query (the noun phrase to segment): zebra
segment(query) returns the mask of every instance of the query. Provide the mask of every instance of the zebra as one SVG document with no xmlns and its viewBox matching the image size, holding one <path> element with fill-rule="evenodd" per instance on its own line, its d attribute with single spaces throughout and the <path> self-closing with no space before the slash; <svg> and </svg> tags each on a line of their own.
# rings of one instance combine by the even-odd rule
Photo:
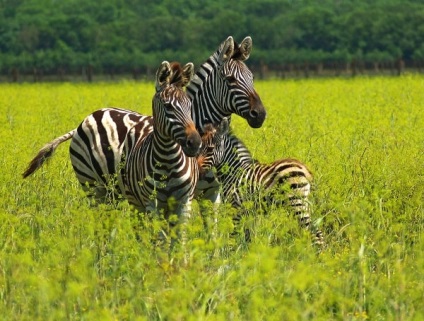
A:
<svg viewBox="0 0 424 321">
<path fill-rule="evenodd" d="M 71 138 L 70 152 L 72 165 L 78 180 L 88 196 L 93 196 L 97 200 L 103 201 L 116 196 L 122 196 L 123 192 L 117 183 L 123 154 L 123 143 L 126 137 L 133 135 L 127 142 L 136 141 L 141 137 L 147 136 L 153 129 L 153 120 L 152 116 L 141 115 L 137 112 L 118 108 L 103 108 L 87 116 L 79 126 L 43 147 L 39 156 L 35 158 L 23 175 L 27 177 L 43 164 L 44 160 L 50 157 L 59 144 Z M 200 133 L 208 123 L 217 124 L 227 117 L 229 124 L 233 113 L 245 118 L 251 127 L 258 128 L 263 124 L 266 116 L 265 108 L 253 85 L 253 75 L 244 62 L 250 57 L 252 46 L 252 37 L 245 37 L 242 42 L 238 45 L 230 35 L 218 48 L 200 67 L 185 89 L 192 103 L 191 117 Z M 206 171 L 196 188 L 196 195 L 201 194 L 216 205 L 220 203 L 219 189 L 220 185 L 211 169 Z"/>
<path fill-rule="evenodd" d="M 171 251 L 177 239 L 181 238 L 182 244 L 185 249 L 186 237 L 184 227 L 191 211 L 191 204 L 194 193 L 194 189 L 198 179 L 198 164 L 195 157 L 201 149 L 202 140 L 191 118 L 191 102 L 183 89 L 191 79 L 193 75 L 193 64 L 189 63 L 182 67 L 177 63 L 171 64 L 164 60 L 156 73 L 156 91 L 152 103 L 153 119 L 155 124 L 152 132 L 145 136 L 139 136 L 139 140 L 133 141 L 134 134 L 128 135 L 124 141 L 123 166 L 118 177 L 118 183 L 125 194 L 125 198 L 141 213 L 151 213 L 163 215 L 170 227 L 177 227 L 177 237 L 171 233 Z M 178 218 L 176 222 L 171 220 L 171 215 L 175 214 Z M 129 133 L 137 128 L 133 126 Z M 162 230 L 162 236 L 168 235 Z M 184 263 L 188 257 L 184 254 Z"/>
<path fill-rule="evenodd" d="M 178 203 L 178 207 L 175 211 L 179 216 L 189 207 L 198 175 L 197 163 L 195 157 L 198 153 L 203 142 L 191 118 L 191 102 L 183 89 L 191 79 L 193 74 L 193 64 L 189 63 L 182 67 L 176 63 L 172 65 L 164 60 L 156 73 L 156 93 L 153 98 L 152 107 L 154 124 L 153 131 L 146 136 L 141 136 L 137 141 L 129 143 L 125 138 L 124 145 L 125 155 L 122 179 L 126 198 L 142 212 L 148 211 L 150 212 L 163 210 L 168 213 L 169 209 L 167 200 L 173 196 Z M 137 128 L 133 127 L 130 132 Z"/>
<path fill-rule="evenodd" d="M 181 69 L 180 64 L 163 62 L 157 73 L 156 82 L 156 93 L 153 99 L 153 117 L 155 125 L 153 131 L 146 136 L 139 135 L 137 141 L 131 140 L 138 135 L 131 133 L 138 128 L 132 127 L 124 142 L 123 159 L 124 166 L 119 177 L 119 183 L 126 199 L 141 213 L 154 213 L 163 215 L 171 228 L 177 227 L 177 237 L 171 232 L 171 252 L 176 240 L 180 239 L 184 252 L 184 262 L 189 261 L 185 251 L 186 237 L 185 226 L 190 215 L 194 192 L 199 176 L 199 168 L 206 169 L 214 164 L 202 160 L 209 158 L 216 146 L 220 146 L 221 138 L 227 131 L 227 119 L 225 118 L 216 126 L 209 124 L 203 128 L 204 134 L 201 138 L 191 118 L 191 102 L 183 89 L 191 79 L 193 75 L 193 64 L 189 63 Z M 171 219 L 171 215 L 177 215 L 177 222 Z M 163 237 L 168 234 L 162 230 Z"/>
<path fill-rule="evenodd" d="M 227 117 L 224 117 L 220 124 L 206 124 L 201 132 L 202 141 L 202 145 L 201 150 L 196 157 L 198 163 L 199 171 L 199 177 L 202 177 L 209 170 L 215 166 L 214 159 L 214 155 L 216 150 L 220 150 L 222 151 L 224 138 L 229 132 L 229 123 Z"/>
<path fill-rule="evenodd" d="M 256 212 L 266 211 L 270 206 L 287 204 L 298 220 L 300 226 L 314 233 L 315 237 L 314 243 L 320 246 L 324 245 L 324 237 L 322 231 L 316 230 L 311 223 L 309 195 L 311 191 L 311 185 L 313 178 L 311 171 L 300 160 L 288 158 L 277 160 L 269 164 L 264 164 L 254 160 L 251 154 L 242 141 L 231 133 L 222 137 L 223 147 L 216 150 L 211 161 L 216 167 L 216 175 L 222 186 L 222 197 L 224 201 L 229 203 L 234 207 L 242 210 L 237 212 L 233 219 L 234 225 L 233 235 L 237 233 L 243 211 L 243 204 L 250 200 L 254 203 Z M 246 241 L 250 240 L 249 231 L 245 230 Z"/>
</svg>

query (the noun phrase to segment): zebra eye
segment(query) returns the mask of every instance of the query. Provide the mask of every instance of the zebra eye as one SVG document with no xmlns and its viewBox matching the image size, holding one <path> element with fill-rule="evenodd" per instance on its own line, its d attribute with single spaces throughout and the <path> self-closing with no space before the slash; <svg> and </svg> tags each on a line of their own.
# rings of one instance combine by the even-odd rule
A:
<svg viewBox="0 0 424 321">
<path fill-rule="evenodd" d="M 227 81 L 229 81 L 231 83 L 237 82 L 237 79 L 232 75 L 226 77 Z"/>
<path fill-rule="evenodd" d="M 172 111 L 173 109 L 173 105 L 170 103 L 166 103 L 165 102 L 164 107 L 167 111 Z"/>
</svg>

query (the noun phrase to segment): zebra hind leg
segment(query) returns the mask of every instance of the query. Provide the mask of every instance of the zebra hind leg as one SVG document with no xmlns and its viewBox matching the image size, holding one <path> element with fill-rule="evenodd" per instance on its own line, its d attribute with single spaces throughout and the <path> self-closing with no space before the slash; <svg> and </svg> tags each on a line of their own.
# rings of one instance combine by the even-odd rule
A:
<svg viewBox="0 0 424 321">
<path fill-rule="evenodd" d="M 311 217 L 311 206 L 308 199 L 309 191 L 307 193 L 303 193 L 300 195 L 294 195 L 294 194 L 289 197 L 289 203 L 291 207 L 294 211 L 294 213 L 298 220 L 301 227 L 309 230 L 312 234 L 314 239 L 312 243 L 322 249 L 325 245 L 324 235 L 322 231 L 317 228 L 316 224 L 313 224 Z"/>
</svg>

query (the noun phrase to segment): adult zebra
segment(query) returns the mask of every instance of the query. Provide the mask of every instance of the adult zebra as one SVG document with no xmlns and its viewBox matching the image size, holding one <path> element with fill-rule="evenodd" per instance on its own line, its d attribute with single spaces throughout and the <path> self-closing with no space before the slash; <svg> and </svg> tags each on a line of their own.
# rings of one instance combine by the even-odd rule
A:
<svg viewBox="0 0 424 321">
<path fill-rule="evenodd" d="M 153 131 L 145 136 L 141 136 L 136 142 L 126 139 L 124 143 L 125 155 L 124 166 L 121 170 L 122 187 L 130 203 L 134 205 L 142 212 L 162 211 L 166 217 L 172 213 L 182 216 L 186 216 L 190 208 L 190 204 L 194 194 L 194 189 L 198 179 L 198 164 L 195 157 L 200 150 L 202 141 L 191 117 L 191 102 L 183 89 L 191 79 L 193 74 L 193 64 L 189 63 L 182 67 L 175 63 L 171 66 L 170 62 L 164 61 L 158 70 L 156 76 L 156 93 L 153 98 L 152 108 L 155 125 Z M 171 197 L 175 199 L 176 208 L 170 209 L 168 201 Z"/>
<path fill-rule="evenodd" d="M 153 131 L 153 121 L 151 116 L 146 116 L 127 110 L 115 108 L 106 108 L 97 111 L 86 117 L 79 127 L 47 144 L 40 152 L 43 157 L 38 157 L 37 162 L 33 162 L 24 173 L 24 178 L 30 175 L 41 166 L 45 158 L 50 157 L 57 146 L 62 142 L 72 137 L 70 149 L 72 165 L 79 181 L 85 191 L 101 200 L 105 199 L 111 190 L 113 195 L 123 193 L 117 184 L 111 184 L 117 176 L 122 157 L 123 143 L 128 134 L 136 136 L 132 138 L 133 142 Z M 220 123 L 225 116 L 230 123 L 230 116 L 234 113 L 246 119 L 249 125 L 254 128 L 260 127 L 265 120 L 266 112 L 259 96 L 256 92 L 253 85 L 253 75 L 244 62 L 249 58 L 252 48 L 252 39 L 248 36 L 238 45 L 230 35 L 219 47 L 201 66 L 186 89 L 188 95 L 192 102 L 192 118 L 199 133 L 209 123 Z M 214 173 L 210 170 L 204 176 L 202 183 L 198 185 L 198 189 L 202 190 L 204 197 L 216 204 L 220 202 L 219 193 L 220 186 L 215 177 Z"/>
<path fill-rule="evenodd" d="M 169 221 L 170 215 L 176 214 L 178 218 L 177 236 L 182 229 L 182 243 L 184 248 L 186 241 L 184 224 L 191 211 L 191 204 L 194 194 L 194 189 L 198 179 L 199 170 L 197 161 L 193 156 L 197 155 L 203 142 L 191 118 L 191 102 L 183 89 L 191 79 L 193 75 L 193 64 L 189 63 L 182 68 L 179 64 L 164 61 L 158 70 L 156 76 L 156 93 L 153 98 L 152 105 L 154 128 L 148 135 L 140 136 L 137 141 L 132 141 L 135 135 L 127 135 L 124 144 L 124 165 L 118 178 L 121 188 L 129 202 L 141 212 L 161 214 Z M 171 233 L 171 249 L 176 239 Z M 186 254 L 183 258 L 186 262 Z"/>
<path fill-rule="evenodd" d="M 209 123 L 203 128 L 204 134 L 201 138 L 191 118 L 191 102 L 183 89 L 191 79 L 193 75 L 193 64 L 189 63 L 182 69 L 178 63 L 169 64 L 166 60 L 158 70 L 156 80 L 156 93 L 153 99 L 153 117 L 155 124 L 152 132 L 145 136 L 137 135 L 137 126 L 131 128 L 124 142 L 123 161 L 119 176 L 121 188 L 129 202 L 135 206 L 140 212 L 161 212 L 166 217 L 172 214 L 187 216 L 190 212 L 190 208 L 200 171 L 209 169 L 214 164 L 204 159 L 210 159 L 214 149 L 221 147 L 222 138 L 228 131 L 228 122 L 225 117 L 216 127 Z M 171 197 L 176 202 L 168 202 Z"/>
<path fill-rule="evenodd" d="M 222 185 L 222 196 L 224 201 L 231 203 L 233 207 L 243 210 L 243 204 L 248 201 L 252 201 L 255 205 L 256 210 L 265 205 L 264 211 L 273 204 L 278 205 L 286 204 L 296 216 L 301 227 L 311 230 L 315 235 L 315 244 L 324 245 L 323 233 L 312 226 L 310 204 L 308 199 L 311 189 L 312 175 L 306 165 L 295 159 L 281 159 L 268 164 L 263 164 L 254 160 L 246 146 L 235 135 L 229 134 L 223 137 L 223 147 L 216 149 L 211 162 L 216 165 L 216 172 L 218 179 Z M 239 211 L 233 218 L 236 232 L 240 224 L 241 212 Z"/>
</svg>

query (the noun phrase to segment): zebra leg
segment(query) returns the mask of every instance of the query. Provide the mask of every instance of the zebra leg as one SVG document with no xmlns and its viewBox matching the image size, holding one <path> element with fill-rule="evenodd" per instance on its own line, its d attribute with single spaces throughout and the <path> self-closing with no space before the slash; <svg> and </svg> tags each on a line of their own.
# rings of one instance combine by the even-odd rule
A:
<svg viewBox="0 0 424 321">
<path fill-rule="evenodd" d="M 233 217 L 232 219 L 234 228 L 230 235 L 232 238 L 236 238 L 240 234 L 241 226 L 242 226 L 241 221 L 243 217 L 247 217 L 249 214 L 241 207 L 236 207 L 237 211 L 237 212 Z M 249 243 L 251 242 L 251 232 L 249 228 L 245 227 L 244 227 L 242 231 L 244 239 L 244 242 Z"/>
<path fill-rule="evenodd" d="M 318 246 L 324 246 L 325 242 L 323 233 L 312 224 L 311 219 L 311 207 L 310 203 L 308 199 L 310 194 L 310 184 L 303 185 L 302 184 L 296 185 L 295 183 L 292 187 L 292 193 L 288 194 L 289 203 L 291 207 L 294 211 L 294 213 L 298 220 L 300 226 L 310 231 L 314 236 L 314 244 Z"/>
<path fill-rule="evenodd" d="M 176 233 L 171 233 L 171 237 L 170 250 L 169 254 L 172 262 L 172 253 L 174 249 L 177 242 L 180 241 L 183 254 L 183 263 L 185 266 L 188 265 L 189 259 L 189 255 L 187 247 L 187 224 L 190 217 L 192 208 L 191 205 L 191 201 L 180 201 L 177 207 L 176 213 L 178 217 L 178 220 L 176 228 Z"/>
<path fill-rule="evenodd" d="M 159 225 L 155 224 L 151 225 L 152 227 L 152 241 L 155 246 L 156 250 L 156 255 L 158 256 L 159 262 L 169 262 L 169 249 L 170 243 L 169 241 L 171 232 L 169 227 L 170 225 L 169 220 L 164 225 L 163 217 L 167 218 L 166 216 L 167 212 L 167 208 L 166 203 L 159 202 L 156 197 L 150 197 L 146 202 L 144 209 L 139 205 L 135 208 L 140 211 L 148 213 L 151 220 L 158 220 Z M 159 227 L 159 230 L 156 228 Z"/>
<path fill-rule="evenodd" d="M 227 191 L 227 197 L 226 201 L 230 203 L 235 212 L 232 218 L 233 226 L 233 230 L 230 234 L 230 237 L 235 240 L 242 232 L 242 237 L 244 238 L 244 242 L 249 243 L 251 242 L 251 233 L 249 227 L 243 227 L 243 230 L 241 232 L 242 226 L 242 222 L 243 217 L 247 217 L 252 209 L 247 209 L 244 205 L 244 201 L 253 201 L 255 196 L 250 194 L 247 190 L 245 186 L 239 186 L 233 185 L 231 189 Z M 256 210 L 256 207 L 253 208 Z"/>
<path fill-rule="evenodd" d="M 199 208 L 205 230 L 209 235 L 210 231 L 210 226 L 209 221 L 211 217 L 213 223 L 211 234 L 213 239 L 215 239 L 217 235 L 217 215 L 219 207 L 221 204 L 221 194 L 220 196 L 221 185 L 217 179 L 213 170 L 210 170 L 203 174 L 202 174 L 196 185 L 195 192 L 195 196 L 199 203 Z"/>
</svg>

